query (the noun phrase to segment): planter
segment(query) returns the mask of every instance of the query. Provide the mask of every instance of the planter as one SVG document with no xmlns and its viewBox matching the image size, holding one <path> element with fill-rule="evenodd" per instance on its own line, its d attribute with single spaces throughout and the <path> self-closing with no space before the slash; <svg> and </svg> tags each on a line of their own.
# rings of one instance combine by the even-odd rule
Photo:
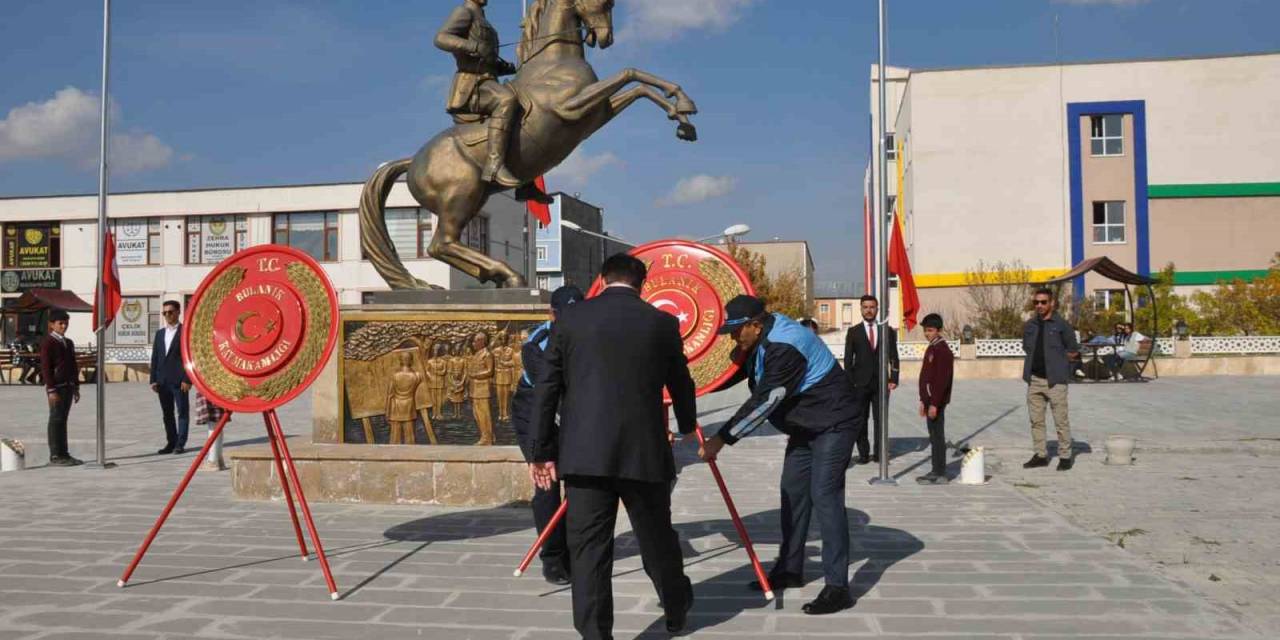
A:
<svg viewBox="0 0 1280 640">
<path fill-rule="evenodd" d="M 961 463 L 961 469 L 959 479 L 959 484 L 972 485 L 981 485 L 986 483 L 985 468 L 985 456 L 983 447 L 976 447 L 968 451 L 964 456 Z"/>
<path fill-rule="evenodd" d="M 0 440 L 0 472 L 17 471 L 25 469 L 25 450 L 23 446 L 20 442 L 9 440 Z"/>
<path fill-rule="evenodd" d="M 1113 435 L 1108 437 L 1105 443 L 1106 455 L 1105 463 L 1109 465 L 1131 465 L 1133 461 L 1133 453 L 1136 447 L 1136 438 L 1125 435 Z"/>
</svg>

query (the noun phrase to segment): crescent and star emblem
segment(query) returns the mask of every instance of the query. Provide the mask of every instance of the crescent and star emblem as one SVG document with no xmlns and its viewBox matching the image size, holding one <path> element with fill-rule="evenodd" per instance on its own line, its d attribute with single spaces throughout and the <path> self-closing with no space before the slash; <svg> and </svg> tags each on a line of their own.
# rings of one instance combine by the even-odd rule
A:
<svg viewBox="0 0 1280 640">
<path fill-rule="evenodd" d="M 656 300 L 651 303 L 654 307 L 661 310 L 665 306 L 671 306 L 677 313 L 672 314 L 677 318 L 682 325 L 688 321 L 688 314 L 681 310 L 677 304 L 667 299 L 659 299 L 661 300 Z"/>
<path fill-rule="evenodd" d="M 276 324 L 274 320 L 267 321 L 264 332 L 251 337 L 244 334 L 244 325 L 246 321 L 253 317 L 261 315 L 256 311 L 247 311 L 239 315 L 236 320 L 235 329 L 235 334 L 238 340 L 243 343 L 250 343 L 260 338 L 265 333 L 270 333 L 274 328 Z"/>
</svg>

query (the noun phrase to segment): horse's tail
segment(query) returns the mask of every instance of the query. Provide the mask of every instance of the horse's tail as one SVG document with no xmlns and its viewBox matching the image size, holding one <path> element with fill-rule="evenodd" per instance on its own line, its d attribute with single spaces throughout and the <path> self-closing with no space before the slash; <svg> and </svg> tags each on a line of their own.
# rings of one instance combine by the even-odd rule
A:
<svg viewBox="0 0 1280 640">
<path fill-rule="evenodd" d="M 386 200 L 398 177 L 406 173 L 411 163 L 411 157 L 384 163 L 378 167 L 366 183 L 361 194 L 359 214 L 361 234 L 361 245 L 365 254 L 378 272 L 393 290 L 404 289 L 424 289 L 431 288 L 429 284 L 411 275 L 401 261 L 386 229 L 384 216 Z"/>
</svg>

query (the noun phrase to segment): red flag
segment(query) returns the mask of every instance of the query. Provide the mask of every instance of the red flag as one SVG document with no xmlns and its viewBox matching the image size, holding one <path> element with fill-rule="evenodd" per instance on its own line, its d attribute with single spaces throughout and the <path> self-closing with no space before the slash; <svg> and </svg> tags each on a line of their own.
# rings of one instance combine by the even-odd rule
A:
<svg viewBox="0 0 1280 640">
<path fill-rule="evenodd" d="M 908 332 L 916 326 L 920 304 L 904 241 L 901 219 L 895 211 L 888 263 L 889 272 L 899 277 L 899 288 L 901 296 L 904 321 Z"/>
<path fill-rule="evenodd" d="M 549 206 L 531 199 L 526 201 L 526 207 L 529 214 L 540 222 L 544 226 L 550 225 L 551 221 Z M 544 193 L 547 193 L 545 183 L 544 177 L 540 176 L 535 180 L 536 187 Z"/>
<path fill-rule="evenodd" d="M 102 280 L 99 284 L 94 296 L 93 325 L 95 331 L 99 330 L 99 316 L 98 305 L 101 297 L 99 293 L 105 290 L 106 311 L 102 326 L 110 325 L 119 310 L 121 303 L 121 289 L 116 260 L 116 244 L 114 234 L 110 230 L 106 233 L 103 259 Z"/>
</svg>

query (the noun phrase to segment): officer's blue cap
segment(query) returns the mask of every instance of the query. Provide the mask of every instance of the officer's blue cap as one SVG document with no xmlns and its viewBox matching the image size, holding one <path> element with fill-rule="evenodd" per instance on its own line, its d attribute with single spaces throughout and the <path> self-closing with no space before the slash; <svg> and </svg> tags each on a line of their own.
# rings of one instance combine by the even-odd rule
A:
<svg viewBox="0 0 1280 640">
<path fill-rule="evenodd" d="M 761 300 L 753 296 L 743 294 L 735 297 L 726 304 L 725 311 L 725 321 L 718 330 L 718 334 L 728 334 L 755 318 L 765 313 L 765 305 Z"/>
</svg>

